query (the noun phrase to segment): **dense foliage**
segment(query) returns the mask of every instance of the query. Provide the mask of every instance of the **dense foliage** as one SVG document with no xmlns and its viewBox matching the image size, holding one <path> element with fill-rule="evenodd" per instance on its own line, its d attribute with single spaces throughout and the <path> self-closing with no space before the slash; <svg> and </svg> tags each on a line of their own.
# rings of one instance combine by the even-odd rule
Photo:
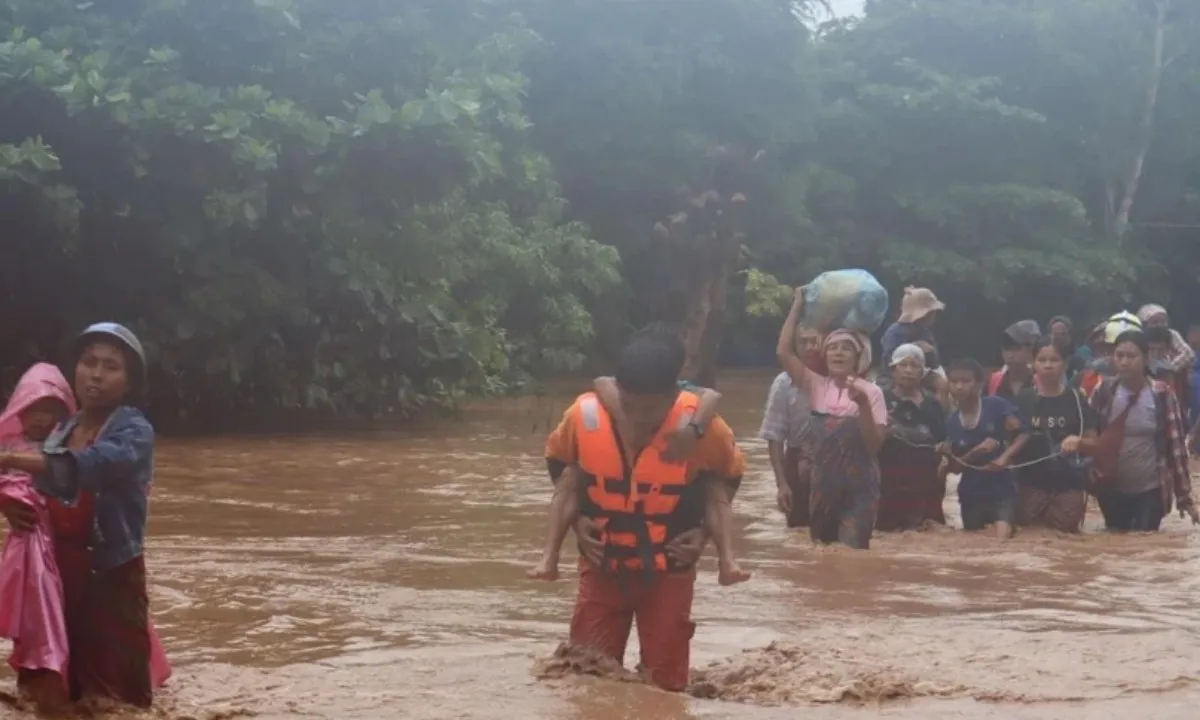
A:
<svg viewBox="0 0 1200 720">
<path fill-rule="evenodd" d="M 72 330 L 100 317 L 127 321 L 149 341 L 157 415 L 206 423 L 285 411 L 377 415 L 452 403 L 470 391 L 502 391 L 533 375 L 573 369 L 619 344 L 629 327 L 656 318 L 682 322 L 696 376 L 710 375 L 717 348 L 771 337 L 778 282 L 799 283 L 832 266 L 868 266 L 893 289 L 929 283 L 955 307 L 943 334 L 952 345 L 992 344 L 980 331 L 1019 316 L 1106 311 L 1125 301 L 1175 299 L 1195 290 L 1200 190 L 1200 4 L 1179 0 L 868 0 L 864 18 L 818 23 L 812 14 L 823 3 L 774 0 L 615 3 L 598 0 L 168 0 L 8 0 L 0 5 L 0 205 L 4 217 L 0 364 L 13 371 L 56 350 Z"/>
</svg>

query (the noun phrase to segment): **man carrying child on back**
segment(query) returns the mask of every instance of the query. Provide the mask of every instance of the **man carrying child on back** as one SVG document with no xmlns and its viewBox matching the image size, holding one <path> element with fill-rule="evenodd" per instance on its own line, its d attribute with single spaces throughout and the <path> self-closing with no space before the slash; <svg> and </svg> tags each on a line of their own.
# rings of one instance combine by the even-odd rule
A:
<svg viewBox="0 0 1200 720">
<path fill-rule="evenodd" d="M 619 423 L 594 393 L 581 394 L 546 441 L 547 462 L 559 496 L 564 485 L 580 488 L 552 505 L 551 524 L 559 543 L 573 520 L 576 504 L 582 526 L 596 529 L 591 537 L 580 537 L 579 589 L 570 628 L 570 644 L 590 648 L 621 661 L 635 616 L 637 621 L 642 666 L 653 682 L 664 690 L 681 691 L 687 687 L 690 664 L 690 643 L 695 627 L 691 619 L 696 554 L 671 542 L 684 535 L 707 531 L 717 545 L 720 583 L 726 586 L 749 579 L 733 558 L 731 500 L 744 472 L 744 461 L 728 425 L 716 417 L 705 427 L 693 423 L 699 402 L 695 394 L 677 389 L 677 382 L 684 363 L 684 348 L 678 337 L 660 332 L 637 334 L 621 354 L 616 377 L 620 403 Z M 668 437 L 680 428 L 692 428 L 698 440 L 686 462 L 664 459 Z"/>
</svg>

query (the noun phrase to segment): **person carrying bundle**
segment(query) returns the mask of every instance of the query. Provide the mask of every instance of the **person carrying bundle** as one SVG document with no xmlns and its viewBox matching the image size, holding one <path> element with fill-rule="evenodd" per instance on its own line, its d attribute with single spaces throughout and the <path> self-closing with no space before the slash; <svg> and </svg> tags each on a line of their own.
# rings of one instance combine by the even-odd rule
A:
<svg viewBox="0 0 1200 720">
<path fill-rule="evenodd" d="M 868 549 L 875 522 L 880 494 L 880 476 L 877 456 L 885 438 L 887 411 L 882 391 L 864 377 L 871 366 L 871 347 L 868 337 L 856 330 L 836 329 L 824 339 L 824 355 L 827 374 L 820 374 L 810 369 L 796 352 L 795 337 L 805 306 L 805 290 L 802 286 L 795 291 L 793 303 L 781 330 L 777 345 L 777 357 L 794 384 L 807 392 L 814 416 L 813 428 L 812 489 L 810 499 L 810 534 L 814 541 L 827 544 L 839 542 L 855 549 Z"/>
</svg>

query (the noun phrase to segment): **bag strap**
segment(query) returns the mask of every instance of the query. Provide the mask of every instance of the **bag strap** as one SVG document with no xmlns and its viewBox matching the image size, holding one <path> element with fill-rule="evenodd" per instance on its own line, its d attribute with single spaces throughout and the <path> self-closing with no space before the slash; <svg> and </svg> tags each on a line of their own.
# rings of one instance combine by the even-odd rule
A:
<svg viewBox="0 0 1200 720">
<path fill-rule="evenodd" d="M 1098 408 L 1100 415 L 1106 426 L 1119 421 L 1123 423 L 1127 419 L 1146 388 L 1145 386 L 1135 395 L 1131 395 L 1129 402 L 1117 417 L 1110 420 L 1109 416 L 1116 398 L 1120 380 L 1113 378 L 1104 380 L 1094 391 L 1098 396 Z"/>
<path fill-rule="evenodd" d="M 1155 405 L 1155 416 L 1157 424 L 1156 433 L 1156 446 L 1158 450 L 1160 458 L 1167 458 L 1169 453 L 1168 440 L 1170 436 L 1169 429 L 1169 425 L 1170 419 L 1168 415 L 1168 410 L 1167 403 L 1163 394 L 1152 388 L 1152 392 Z"/>
</svg>

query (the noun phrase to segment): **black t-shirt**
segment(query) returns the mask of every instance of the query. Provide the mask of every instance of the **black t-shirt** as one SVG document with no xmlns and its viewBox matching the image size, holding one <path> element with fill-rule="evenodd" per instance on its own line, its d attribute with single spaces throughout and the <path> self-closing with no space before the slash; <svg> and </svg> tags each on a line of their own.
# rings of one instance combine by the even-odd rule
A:
<svg viewBox="0 0 1200 720">
<path fill-rule="evenodd" d="M 1098 429 L 1097 417 L 1081 391 L 1072 388 L 1056 396 L 1048 397 L 1039 395 L 1028 398 L 1026 404 L 1031 436 L 1021 454 L 1021 462 L 1027 462 L 1056 453 L 1066 437 Z M 1076 456 L 1062 456 L 1022 468 L 1020 472 L 1020 482 L 1039 488 L 1058 491 L 1083 489 L 1085 485 L 1084 470 Z"/>
<path fill-rule="evenodd" d="M 895 433 L 902 436 L 910 442 L 921 444 L 936 444 L 945 440 L 946 435 L 945 426 L 946 412 L 930 392 L 925 392 L 919 405 L 911 400 L 899 398 L 891 388 L 884 391 L 884 398 L 888 410 L 890 423 Z"/>
</svg>

